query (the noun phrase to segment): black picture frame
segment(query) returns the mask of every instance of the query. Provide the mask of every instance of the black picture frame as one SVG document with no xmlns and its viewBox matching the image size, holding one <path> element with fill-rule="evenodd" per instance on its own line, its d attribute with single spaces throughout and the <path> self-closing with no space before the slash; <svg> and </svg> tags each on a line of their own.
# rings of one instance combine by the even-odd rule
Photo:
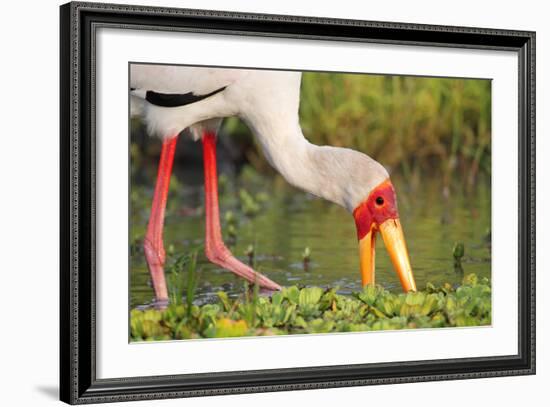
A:
<svg viewBox="0 0 550 407">
<path fill-rule="evenodd" d="M 229 12 L 73 2 L 60 6 L 60 146 L 61 150 L 60 175 L 61 191 L 60 219 L 60 399 L 68 403 L 75 404 L 305 389 L 518 375 L 535 374 L 535 32 L 522 31 L 289 16 L 236 13 Z M 94 37 L 96 28 L 104 26 L 123 27 L 134 30 L 165 30 L 238 35 L 367 42 L 423 46 L 516 51 L 519 58 L 519 161 L 518 172 L 519 232 L 518 295 L 519 303 L 519 352 L 513 355 L 437 360 L 295 368 L 285 369 L 106 379 L 96 379 L 95 316 L 95 146 L 94 123 L 95 102 Z"/>
</svg>

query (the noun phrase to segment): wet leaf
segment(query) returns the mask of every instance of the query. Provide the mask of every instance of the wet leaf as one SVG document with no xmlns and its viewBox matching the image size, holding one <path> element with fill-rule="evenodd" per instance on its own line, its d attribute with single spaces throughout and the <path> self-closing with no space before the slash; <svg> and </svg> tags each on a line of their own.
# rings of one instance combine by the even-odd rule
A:
<svg viewBox="0 0 550 407">
<path fill-rule="evenodd" d="M 409 292 L 406 296 L 406 301 L 405 299 L 406 304 L 411 306 L 418 305 L 422 305 L 424 302 L 426 297 L 424 293 L 420 292 Z"/>
<path fill-rule="evenodd" d="M 237 337 L 246 335 L 248 328 L 246 321 L 242 320 L 236 321 L 226 318 L 217 321 L 215 327 L 215 337 L 221 338 L 226 337 Z"/>
<path fill-rule="evenodd" d="M 453 257 L 454 257 L 456 261 L 460 261 L 464 255 L 464 244 L 461 242 L 456 242 L 453 249 Z"/>
<path fill-rule="evenodd" d="M 369 305 L 373 305 L 375 302 L 378 294 L 378 290 L 376 286 L 372 284 L 367 284 L 369 285 L 365 286 L 362 292 L 358 294 L 358 298 L 362 301 Z"/>
<path fill-rule="evenodd" d="M 292 287 L 287 287 L 283 288 L 282 293 L 282 294 L 290 303 L 294 304 L 298 304 L 300 294 L 300 290 L 295 286 L 290 286 Z"/>
<path fill-rule="evenodd" d="M 309 287 L 301 290 L 299 294 L 298 303 L 300 307 L 302 307 L 310 305 L 314 305 L 318 304 L 320 300 L 323 293 L 322 289 L 318 287 Z"/>
<path fill-rule="evenodd" d="M 226 312 L 230 310 L 231 309 L 231 305 L 227 293 L 223 292 L 224 291 L 219 291 L 218 293 L 217 291 L 217 296 L 221 303 L 222 303 L 223 307 Z"/>
<path fill-rule="evenodd" d="M 474 286 L 476 286 L 478 282 L 478 280 L 477 275 L 473 274 L 469 274 L 463 278 L 463 285 Z"/>
</svg>

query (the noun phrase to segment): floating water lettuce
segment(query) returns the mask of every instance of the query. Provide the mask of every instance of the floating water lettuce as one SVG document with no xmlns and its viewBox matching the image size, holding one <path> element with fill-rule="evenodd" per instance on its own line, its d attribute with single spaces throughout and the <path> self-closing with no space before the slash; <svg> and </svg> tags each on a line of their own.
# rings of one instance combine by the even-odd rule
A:
<svg viewBox="0 0 550 407">
<path fill-rule="evenodd" d="M 259 296 L 248 292 L 234 299 L 219 291 L 216 302 L 199 306 L 191 304 L 187 301 L 172 304 L 164 311 L 151 309 L 141 310 L 133 309 L 130 314 L 131 338 L 134 341 L 274 335 L 385 330 L 491 325 L 491 288 L 488 279 L 479 279 L 472 274 L 465 277 L 461 286 L 453 287 L 448 284 L 438 287 L 428 283 L 424 291 L 404 293 L 393 293 L 380 286 L 368 285 L 360 292 L 349 295 L 338 294 L 338 287 L 327 289 L 316 287 L 301 288 L 294 286 L 286 287 L 270 296 Z"/>
</svg>

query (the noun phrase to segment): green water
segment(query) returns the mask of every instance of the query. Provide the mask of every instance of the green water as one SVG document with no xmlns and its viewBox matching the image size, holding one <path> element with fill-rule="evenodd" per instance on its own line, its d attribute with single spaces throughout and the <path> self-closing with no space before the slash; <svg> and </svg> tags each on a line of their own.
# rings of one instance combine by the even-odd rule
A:
<svg viewBox="0 0 550 407">
<path fill-rule="evenodd" d="M 255 176 L 222 182 L 220 202 L 222 220 L 229 209 L 235 214 L 238 222 L 236 241 L 230 247 L 234 254 L 243 261 L 248 261 L 245 251 L 250 244 L 254 245 L 256 269 L 281 285 L 338 286 L 343 294 L 359 290 L 361 283 L 355 226 L 351 215 L 338 206 L 307 195 L 286 185 L 282 179 L 260 178 Z M 393 181 L 397 192 L 400 215 L 418 288 L 423 289 L 427 282 L 459 284 L 464 274 L 475 273 L 480 277 L 491 277 L 490 248 L 487 236 L 491 223 L 490 180 L 480 180 L 468 191 L 458 183 L 445 195 L 439 178 L 424 177 L 420 182 L 406 182 L 394 176 Z M 204 232 L 203 199 L 202 188 L 197 182 L 180 181 L 171 188 L 165 226 L 165 245 L 167 249 L 167 264 L 174 262 L 177 256 L 202 246 Z M 141 246 L 147 220 L 153 188 L 153 173 L 133 179 L 131 196 L 130 267 L 130 307 L 149 304 L 154 296 Z M 243 292 L 243 283 L 230 272 L 223 270 L 208 262 L 201 250 L 198 260 L 199 278 L 195 301 L 201 303 L 211 300 L 217 291 L 222 290 L 234 296 Z M 376 282 L 397 293 L 401 288 L 381 239 L 377 239 L 376 258 Z M 238 191 L 243 187 L 253 195 L 260 193 L 268 200 L 260 204 L 262 208 L 256 216 L 248 217 L 241 213 Z M 464 242 L 465 250 L 461 271 L 455 268 L 452 250 L 456 241 Z M 308 246 L 311 251 L 311 259 L 305 268 L 301 255 Z M 228 226 L 223 225 L 225 237 Z"/>
</svg>

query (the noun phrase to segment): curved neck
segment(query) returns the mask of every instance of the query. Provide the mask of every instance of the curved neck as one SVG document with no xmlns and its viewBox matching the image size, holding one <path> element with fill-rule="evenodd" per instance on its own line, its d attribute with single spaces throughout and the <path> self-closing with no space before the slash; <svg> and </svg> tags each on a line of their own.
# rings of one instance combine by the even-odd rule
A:
<svg viewBox="0 0 550 407">
<path fill-rule="evenodd" d="M 318 146 L 311 143 L 304 137 L 296 116 L 291 120 L 262 120 L 258 116 L 254 117 L 243 117 L 254 133 L 268 162 L 292 185 L 312 194 L 333 202 L 351 211 L 353 210 L 352 203 L 346 201 L 346 193 L 349 186 L 349 179 L 344 168 L 338 161 L 338 150 L 347 151 L 347 149 L 324 146 Z"/>
</svg>

